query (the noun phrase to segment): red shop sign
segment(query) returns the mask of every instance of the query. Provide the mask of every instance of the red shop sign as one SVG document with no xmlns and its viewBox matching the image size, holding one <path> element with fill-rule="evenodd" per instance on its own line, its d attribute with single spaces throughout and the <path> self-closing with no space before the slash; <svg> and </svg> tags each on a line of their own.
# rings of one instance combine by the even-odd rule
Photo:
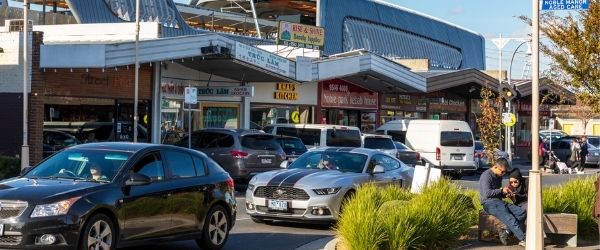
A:
<svg viewBox="0 0 600 250">
<path fill-rule="evenodd" d="M 369 109 L 378 109 L 378 93 L 371 91 L 365 89 L 349 83 L 345 81 L 337 79 L 322 82 L 321 106 L 326 107 L 354 108 Z"/>
</svg>

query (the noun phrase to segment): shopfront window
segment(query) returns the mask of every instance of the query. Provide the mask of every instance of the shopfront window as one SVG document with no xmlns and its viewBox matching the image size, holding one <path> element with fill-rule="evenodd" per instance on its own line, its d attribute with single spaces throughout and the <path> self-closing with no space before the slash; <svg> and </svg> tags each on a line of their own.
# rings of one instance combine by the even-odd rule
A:
<svg viewBox="0 0 600 250">
<path fill-rule="evenodd" d="M 202 112 L 204 114 L 202 123 L 204 128 L 239 128 L 239 107 L 203 107 Z"/>
<path fill-rule="evenodd" d="M 55 131 L 63 132 L 72 136 L 82 143 L 113 141 L 133 141 L 133 102 L 126 100 L 95 98 L 50 97 L 49 96 L 44 108 L 44 132 Z M 150 123 L 151 119 L 149 109 L 150 105 L 148 101 L 143 100 L 138 105 L 138 115 L 140 118 L 138 124 L 138 142 L 150 142 Z"/>
<path fill-rule="evenodd" d="M 252 104 L 251 109 L 251 126 L 255 124 L 259 128 L 261 128 L 271 124 L 284 123 L 302 124 L 311 123 L 315 123 L 312 119 L 312 106 L 290 105 L 262 104 Z"/>
</svg>

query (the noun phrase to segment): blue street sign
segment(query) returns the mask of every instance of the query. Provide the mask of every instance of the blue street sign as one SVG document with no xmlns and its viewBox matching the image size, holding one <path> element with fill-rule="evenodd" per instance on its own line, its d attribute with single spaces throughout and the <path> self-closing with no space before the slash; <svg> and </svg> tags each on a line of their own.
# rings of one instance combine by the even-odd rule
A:
<svg viewBox="0 0 600 250">
<path fill-rule="evenodd" d="M 541 0 L 542 2 L 542 10 L 579 10 L 588 9 L 589 7 L 589 0 Z"/>
</svg>

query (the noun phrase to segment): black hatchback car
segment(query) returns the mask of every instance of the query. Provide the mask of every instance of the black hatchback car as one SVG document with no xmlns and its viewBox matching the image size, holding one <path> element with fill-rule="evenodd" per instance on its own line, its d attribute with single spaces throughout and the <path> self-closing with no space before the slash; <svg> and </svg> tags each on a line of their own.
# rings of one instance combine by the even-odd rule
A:
<svg viewBox="0 0 600 250">
<path fill-rule="evenodd" d="M 193 239 L 204 249 L 220 249 L 225 244 L 236 217 L 236 205 L 233 180 L 219 165 L 202 153 L 174 146 L 134 143 L 89 143 L 68 148 L 50 157 L 18 177 L 0 182 L 0 248 L 87 249 L 101 249 L 106 250 L 158 240 L 180 240 Z"/>
</svg>

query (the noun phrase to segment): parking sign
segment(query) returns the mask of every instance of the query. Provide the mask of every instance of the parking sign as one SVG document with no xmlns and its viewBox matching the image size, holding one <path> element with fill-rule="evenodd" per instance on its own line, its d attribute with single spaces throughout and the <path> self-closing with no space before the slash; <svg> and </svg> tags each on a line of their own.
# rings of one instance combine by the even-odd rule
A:
<svg viewBox="0 0 600 250">
<path fill-rule="evenodd" d="M 185 98 L 184 102 L 187 104 L 197 104 L 197 88 L 193 87 L 185 87 Z"/>
</svg>

